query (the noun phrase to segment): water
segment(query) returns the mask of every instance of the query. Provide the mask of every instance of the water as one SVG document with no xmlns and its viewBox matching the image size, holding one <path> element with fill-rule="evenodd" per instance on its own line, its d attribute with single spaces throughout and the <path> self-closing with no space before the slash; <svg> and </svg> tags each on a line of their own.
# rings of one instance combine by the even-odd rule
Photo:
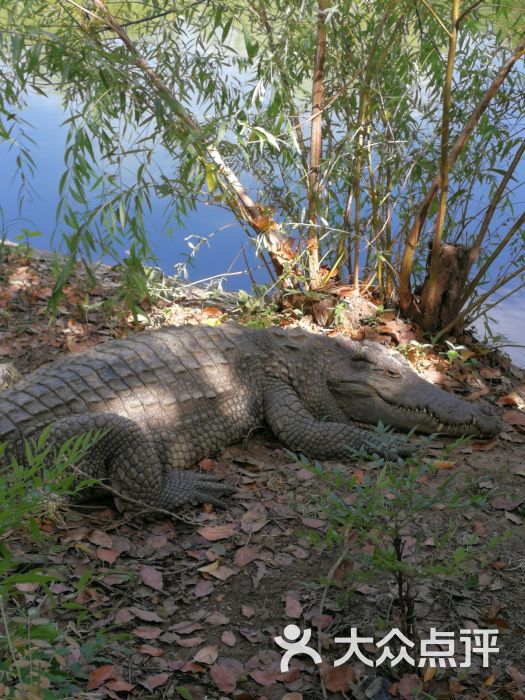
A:
<svg viewBox="0 0 525 700">
<path fill-rule="evenodd" d="M 64 169 L 63 158 L 66 128 L 60 126 L 64 116 L 59 97 L 52 95 L 48 97 L 31 96 L 24 116 L 35 128 L 31 135 L 38 144 L 30 150 L 35 162 L 34 197 L 26 199 L 21 214 L 17 204 L 19 180 L 16 176 L 16 148 L 10 151 L 8 144 L 0 141 L 0 161 L 2 165 L 0 180 L 1 233 L 13 241 L 23 228 L 40 231 L 42 235 L 30 241 L 35 247 L 60 249 L 60 231 L 55 232 L 55 213 L 58 202 L 58 184 Z M 268 281 L 267 272 L 255 258 L 252 244 L 231 213 L 217 207 L 197 206 L 197 210 L 189 214 L 183 226 L 171 237 L 165 233 L 167 228 L 164 214 L 165 202 L 153 198 L 153 210 L 145 219 L 152 250 L 163 270 L 169 274 L 173 273 L 176 265 L 185 261 L 190 251 L 188 237 L 196 236 L 210 238 L 199 249 L 193 265 L 189 268 L 190 278 L 195 281 L 226 272 L 231 273 L 223 287 L 231 289 L 250 289 L 250 277 L 246 273 L 247 264 L 241 252 L 243 248 L 253 276 L 258 283 Z M 525 345 L 525 292 L 521 292 L 502 303 L 491 314 L 494 320 L 490 325 L 492 332 L 505 334 L 512 345 Z M 525 349 L 517 346 L 504 348 L 517 364 L 525 367 Z M 523 168 L 517 179 L 525 180 L 525 172 Z M 482 331 L 482 321 L 475 325 Z"/>
<path fill-rule="evenodd" d="M 55 214 L 59 199 L 58 194 L 59 180 L 65 169 L 63 158 L 67 128 L 60 126 L 65 117 L 59 96 L 51 95 L 46 98 L 35 95 L 30 96 L 27 109 L 21 115 L 35 128 L 28 132 L 38 145 L 31 147 L 31 154 L 35 162 L 35 178 L 31 182 L 35 190 L 33 196 L 27 196 L 21 213 L 18 206 L 19 179 L 16 175 L 17 147 L 10 149 L 8 144 L 0 141 L 0 161 L 2 165 L 0 176 L 0 190 L 1 234 L 13 241 L 23 228 L 41 233 L 29 242 L 35 247 L 61 249 L 60 229 L 56 230 Z M 161 267 L 167 274 L 173 274 L 177 265 L 186 261 L 191 252 L 190 243 L 196 244 L 198 239 L 209 238 L 199 246 L 199 251 L 189 269 L 190 277 L 194 280 L 211 277 L 224 272 L 233 276 L 226 278 L 225 287 L 230 289 L 251 288 L 250 279 L 246 272 L 247 267 L 242 251 L 246 256 L 252 274 L 258 282 L 267 281 L 267 273 L 255 257 L 252 243 L 231 213 L 221 208 L 198 205 L 197 210 L 189 214 L 183 227 L 179 227 L 173 237 L 165 233 L 168 228 L 164 211 L 167 202 L 152 198 L 152 212 L 144 216 L 153 254 Z"/>
</svg>

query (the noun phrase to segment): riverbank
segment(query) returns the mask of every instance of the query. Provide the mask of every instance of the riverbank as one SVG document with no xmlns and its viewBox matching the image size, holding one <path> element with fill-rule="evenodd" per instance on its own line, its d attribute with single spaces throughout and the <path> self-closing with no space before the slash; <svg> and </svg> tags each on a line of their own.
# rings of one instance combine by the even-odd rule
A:
<svg viewBox="0 0 525 700">
<path fill-rule="evenodd" d="M 397 626 L 396 586 L 386 570 L 379 580 L 362 570 L 352 585 L 351 572 L 370 545 L 349 539 L 347 557 L 332 548 L 338 527 L 331 520 L 332 499 L 363 497 L 363 488 L 384 473 L 381 461 L 357 459 L 322 463 L 322 476 L 305 463 L 295 462 L 267 431 L 201 461 L 198 468 L 238 486 L 239 492 L 221 513 L 210 506 L 182 511 L 179 519 L 150 524 L 126 522 L 108 503 L 59 510 L 38 520 L 45 537 L 34 540 L 28 530 L 10 531 L 9 545 L 21 561 L 43 560 L 61 575 L 53 585 L 53 606 L 46 604 L 47 593 L 36 584 L 26 584 L 18 593 L 28 607 L 37 607 L 45 623 L 67 631 L 62 657 L 54 662 L 78 693 L 87 687 L 109 697 L 145 698 L 171 688 L 179 697 L 192 699 L 295 700 L 324 697 L 337 700 L 368 686 L 372 676 L 363 664 L 355 661 L 335 670 L 332 661 L 342 654 L 332 639 L 353 625 L 380 638 L 388 627 Z M 500 633 L 498 657 L 491 659 L 491 688 L 502 698 L 516 699 L 525 664 L 521 630 L 525 609 L 523 568 L 516 563 L 525 559 L 522 452 L 525 441 L 525 374 L 496 355 L 474 345 L 460 363 L 414 342 L 412 327 L 385 316 L 368 325 L 344 331 L 352 336 L 399 344 L 423 376 L 466 398 L 488 400 L 503 418 L 504 428 L 498 439 L 452 444 L 451 439 L 436 439 L 424 448 L 416 467 L 396 464 L 394 473 L 401 489 L 412 468 L 422 469 L 417 489 L 435 507 L 416 511 L 404 531 L 406 566 L 420 569 L 430 561 L 451 562 L 460 550 L 470 552 L 469 576 L 447 578 L 445 588 L 438 577 L 421 578 L 415 591 L 418 633 L 427 635 L 430 628 L 494 628 Z M 50 254 L 26 256 L 11 250 L 0 263 L 0 358 L 15 363 L 23 374 L 65 353 L 76 353 L 110 338 L 170 323 L 220 323 L 232 318 L 253 323 L 236 295 L 165 287 L 152 304 L 144 304 L 145 318 L 136 322 L 119 296 L 118 273 L 104 265 L 98 268 L 93 282 L 81 266 L 76 267 L 51 325 L 44 309 L 52 291 L 53 271 Z M 487 683 L 487 672 L 476 661 L 460 677 L 452 670 L 421 676 L 409 671 L 397 676 L 382 668 L 382 684 L 370 700 L 381 700 L 387 691 L 406 698 L 404 687 L 418 688 L 431 695 L 455 697 L 461 689 L 475 697 Z M 314 629 L 325 662 L 319 668 L 300 660 L 282 674 L 273 638 L 291 623 Z M 270 319 L 282 325 L 298 324 L 319 332 L 308 317 L 297 318 L 290 309 Z M 451 493 L 467 495 L 469 505 L 451 510 L 447 504 Z M 351 608 L 343 603 L 346 588 L 354 590 Z M 374 511 L 367 529 L 380 522 L 380 515 Z M 39 656 L 39 671 L 45 674 L 48 661 Z M 435 534 L 450 532 L 440 545 Z M 83 614 L 71 616 L 71 604 Z"/>
</svg>

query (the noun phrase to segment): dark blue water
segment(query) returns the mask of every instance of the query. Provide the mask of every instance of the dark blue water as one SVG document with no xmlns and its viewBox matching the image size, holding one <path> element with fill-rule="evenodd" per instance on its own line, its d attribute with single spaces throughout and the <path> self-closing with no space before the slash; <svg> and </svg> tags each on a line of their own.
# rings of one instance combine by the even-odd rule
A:
<svg viewBox="0 0 525 700">
<path fill-rule="evenodd" d="M 31 96 L 27 109 L 23 115 L 35 128 L 29 132 L 36 143 L 30 150 L 35 163 L 35 177 L 31 182 L 35 191 L 33 195 L 26 194 L 22 211 L 18 209 L 19 180 L 16 167 L 17 147 L 0 141 L 0 234 L 14 241 L 23 228 L 40 232 L 40 236 L 31 239 L 30 244 L 37 248 L 61 250 L 61 229 L 56 227 L 55 213 L 59 198 L 58 193 L 59 180 L 65 169 L 63 158 L 67 129 L 60 126 L 65 117 L 58 96 Z M 190 280 L 197 281 L 229 272 L 222 286 L 226 289 L 250 289 L 251 283 L 246 271 L 247 263 L 257 283 L 268 282 L 267 272 L 254 255 L 253 245 L 232 214 L 220 208 L 198 205 L 196 211 L 189 214 L 182 227 L 175 224 L 175 232 L 172 237 L 166 234 L 168 227 L 165 215 L 166 201 L 152 198 L 152 211 L 145 219 L 150 245 L 160 267 L 168 274 L 173 274 L 177 265 L 186 261 L 190 252 L 187 237 L 209 237 L 208 242 L 201 245 L 193 263 L 188 269 Z M 512 345 L 504 349 L 521 365 L 525 367 L 525 349 L 511 346 L 525 344 L 525 292 L 522 291 L 501 304 L 492 312 L 491 331 L 504 334 Z M 525 179 L 525 166 L 517 176 L 522 183 Z M 479 321 L 476 326 L 482 331 L 483 324 Z M 242 248 L 248 262 L 243 258 Z"/>
<path fill-rule="evenodd" d="M 67 128 L 60 126 L 65 117 L 58 97 L 31 96 L 27 109 L 21 114 L 34 128 L 27 131 L 37 144 L 31 147 L 31 155 L 35 162 L 35 177 L 30 181 L 35 191 L 32 195 L 27 191 L 21 212 L 18 206 L 20 180 L 17 176 L 16 161 L 18 150 L 16 144 L 10 149 L 9 144 L 0 141 L 0 160 L 2 164 L 0 178 L 0 233 L 13 241 L 23 228 L 41 233 L 38 237 L 31 238 L 31 245 L 37 248 L 62 250 L 61 227 L 57 228 L 55 215 L 59 199 L 58 194 L 59 180 L 65 169 L 63 158 Z M 231 213 L 221 208 L 198 205 L 196 212 L 190 212 L 182 227 L 167 221 L 165 213 L 166 201 L 152 198 L 152 212 L 144 216 L 152 251 L 160 267 L 168 274 L 173 274 L 177 264 L 186 262 L 191 251 L 189 243 L 197 244 L 197 237 L 210 238 L 199 246 L 199 250 L 188 270 L 193 281 L 227 273 L 223 287 L 228 289 L 250 288 L 250 280 L 246 272 L 246 256 L 252 274 L 258 283 L 269 281 L 266 271 L 255 257 L 253 244 Z M 169 228 L 176 228 L 172 236 L 166 233 Z"/>
</svg>

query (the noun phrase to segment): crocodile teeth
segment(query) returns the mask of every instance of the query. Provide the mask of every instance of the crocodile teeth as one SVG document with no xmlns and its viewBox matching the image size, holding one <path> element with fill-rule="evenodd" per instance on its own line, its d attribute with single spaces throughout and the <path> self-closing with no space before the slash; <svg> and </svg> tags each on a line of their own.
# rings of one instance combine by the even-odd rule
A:
<svg viewBox="0 0 525 700">
<path fill-rule="evenodd" d="M 438 428 L 438 432 L 440 432 L 444 430 L 444 426 L 443 423 L 439 423 Z"/>
</svg>

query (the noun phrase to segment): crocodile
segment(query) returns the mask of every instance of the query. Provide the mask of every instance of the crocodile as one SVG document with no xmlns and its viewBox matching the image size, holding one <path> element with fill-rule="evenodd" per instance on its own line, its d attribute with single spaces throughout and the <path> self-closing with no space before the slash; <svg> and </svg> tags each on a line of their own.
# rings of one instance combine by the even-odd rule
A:
<svg viewBox="0 0 525 700">
<path fill-rule="evenodd" d="M 62 357 L 26 376 L 0 395 L 0 440 L 17 445 L 45 426 L 50 426 L 50 440 L 56 445 L 91 430 L 102 430 L 102 436 L 91 448 L 81 464 L 81 473 L 106 483 L 116 496 L 117 507 L 125 512 L 135 509 L 137 501 L 150 508 L 174 512 L 184 502 L 207 502 L 224 505 L 222 497 L 233 489 L 188 467 L 248 435 L 255 428 L 265 425 L 291 450 L 319 459 L 348 457 L 354 449 L 391 457 L 411 454 L 410 444 L 390 433 L 365 429 L 361 424 L 382 424 L 406 431 L 487 436 L 497 434 L 500 424 L 487 405 L 465 401 L 421 379 L 402 355 L 374 342 L 361 343 L 342 337 L 312 334 L 300 328 L 253 329 L 229 323 L 220 326 L 198 325 L 174 326 L 133 334 L 124 339 L 111 340 L 81 353 Z"/>
</svg>

